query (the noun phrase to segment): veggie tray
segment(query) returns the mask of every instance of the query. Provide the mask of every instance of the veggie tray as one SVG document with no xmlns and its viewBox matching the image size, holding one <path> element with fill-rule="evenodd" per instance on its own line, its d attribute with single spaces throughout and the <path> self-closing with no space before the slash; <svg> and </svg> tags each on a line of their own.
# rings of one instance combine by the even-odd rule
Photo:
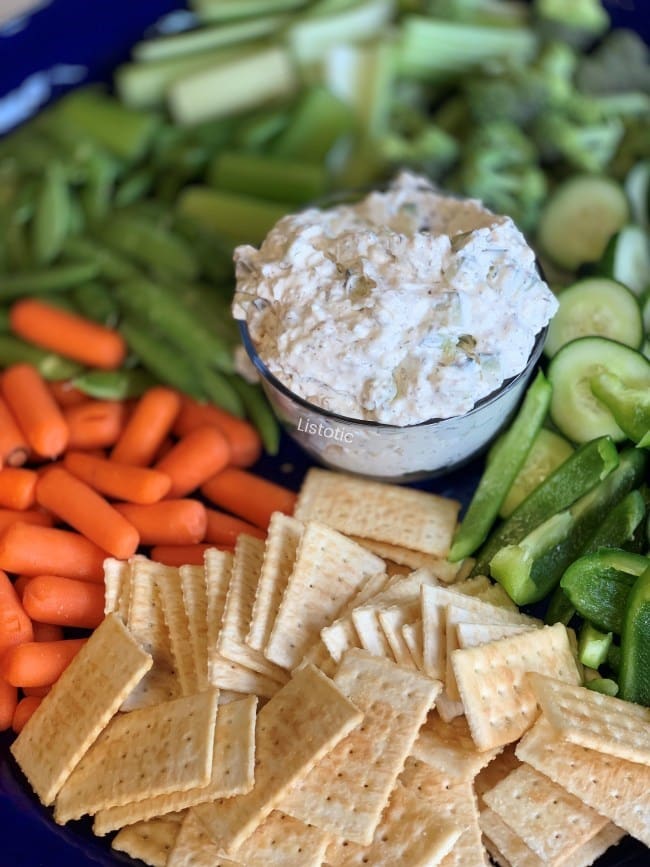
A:
<svg viewBox="0 0 650 867">
<path fill-rule="evenodd" d="M 64 469 L 27 463 L 39 506 L 88 537 L 123 561 L 135 550 L 124 523 L 148 545 L 138 497 L 161 498 L 150 489 L 171 482 L 178 498 L 201 491 L 195 502 L 246 517 L 207 473 L 190 485 L 181 474 L 206 469 L 180 462 L 176 450 L 187 433 L 175 429 L 137 483 L 106 475 L 105 449 L 136 453 L 148 440 L 126 445 L 121 435 L 158 382 L 184 393 L 187 406 L 206 400 L 256 425 L 265 454 L 253 449 L 234 465 L 275 484 L 276 512 L 288 512 L 314 470 L 307 458 L 278 428 L 259 389 L 235 375 L 230 357 L 239 336 L 229 319 L 233 245 L 259 242 L 280 215 L 338 190 L 381 183 L 403 165 L 511 216 L 535 242 L 549 283 L 563 298 L 549 334 L 543 372 L 534 381 L 503 447 L 445 476 L 403 489 L 437 495 L 444 511 L 455 500 L 464 517 L 449 553 L 452 561 L 473 554 L 526 613 L 510 610 L 507 617 L 543 616 L 551 592 L 557 627 L 579 612 L 579 661 L 593 672 L 592 696 L 616 694 L 649 705 L 642 653 L 616 642 L 644 628 L 641 616 L 621 627 L 621 594 L 611 603 L 592 597 L 584 579 L 604 564 L 624 579 L 626 593 L 639 573 L 647 501 L 645 460 L 650 416 L 647 394 L 650 347 L 650 259 L 648 247 L 650 81 L 641 41 L 628 34 L 608 40 L 609 22 L 650 35 L 641 4 L 583 0 L 567 18 L 566 3 L 541 0 L 527 4 L 471 0 L 193 0 L 190 12 L 173 2 L 106 4 L 56 0 L 35 4 L 35 15 L 0 24 L 0 136 L 0 201 L 8 207 L 0 211 L 0 364 L 13 370 L 4 378 L 3 396 L 30 431 L 23 394 L 36 401 L 45 380 L 62 409 L 70 397 L 102 404 L 105 428 L 118 427 L 93 455 L 72 404 L 62 412 L 77 445 L 30 442 L 31 456 L 59 456 Z M 88 817 L 60 826 L 31 790 L 10 751 L 15 733 L 0 733 L 0 863 L 17 867 L 139 864 L 95 835 Z M 606 478 L 581 513 L 569 499 L 549 519 L 538 491 L 566 460 Z M 576 559 L 561 583 L 543 576 L 572 552 L 552 535 L 568 525 L 588 534 L 611 548 L 635 538 L 640 544 L 621 559 Z M 508 538 L 508 515 L 522 501 L 537 504 L 546 533 Z M 629 835 L 594 862 L 602 867 L 646 864 L 649 850 Z M 89 591 L 79 603 L 85 615 L 64 634 L 92 655 L 85 638 L 97 615 L 97 594 Z M 115 500 L 125 522 L 91 520 L 96 499 L 86 499 L 86 483 Z M 490 511 L 494 483 L 511 452 L 520 454 L 519 471 L 497 480 L 501 522 Z M 134 652 L 113 614 L 123 603 L 117 590 L 101 626 L 126 641 L 124 657 Z M 57 754 L 34 760 L 27 747 L 16 758 L 31 781 Z M 173 567 L 181 549 L 153 540 L 150 557 Z M 21 600 L 34 622 L 50 623 L 34 590 L 29 607 L 25 580 Z M 206 530 L 191 551 L 225 542 L 226 525 Z M 220 473 L 233 442 L 211 433 Z M 349 703 L 341 703 L 338 734 L 357 723 Z M 112 91 L 86 89 L 64 96 L 84 81 L 112 82 Z M 66 579 L 41 574 L 35 579 L 52 592 Z M 575 403 L 575 393 L 587 380 L 596 399 Z M 42 700 L 16 675 L 26 705 Z M 550 720 L 543 677 L 535 693 Z M 21 460 L 3 444 L 5 465 L 18 466 Z M 581 49 L 607 34 L 601 45 L 584 57 Z M 366 664 L 349 651 L 348 668 Z M 548 412 L 554 431 L 538 430 Z M 232 714 L 246 710 L 235 692 Z M 428 595 L 422 588 L 422 634 Z M 525 453 L 543 465 L 521 464 Z M 78 724 L 89 738 L 82 707 Z M 250 520 L 251 534 L 267 525 Z M 14 577 L 24 571 L 3 561 Z M 335 723 L 325 712 L 321 730 Z"/>
</svg>

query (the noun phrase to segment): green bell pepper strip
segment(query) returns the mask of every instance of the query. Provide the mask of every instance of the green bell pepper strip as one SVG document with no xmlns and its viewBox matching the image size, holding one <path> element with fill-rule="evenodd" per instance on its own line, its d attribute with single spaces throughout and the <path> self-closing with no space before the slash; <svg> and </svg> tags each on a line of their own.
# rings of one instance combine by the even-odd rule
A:
<svg viewBox="0 0 650 867">
<path fill-rule="evenodd" d="M 484 472 L 464 517 L 453 539 L 448 559 L 454 563 L 474 553 L 487 537 L 509 488 L 524 462 L 534 440 L 546 417 L 551 397 L 551 385 L 540 370 L 527 392 L 521 407 Z"/>
<path fill-rule="evenodd" d="M 618 695 L 619 689 L 618 684 L 612 678 L 595 678 L 584 684 L 587 688 L 608 696 L 615 697 Z"/>
<path fill-rule="evenodd" d="M 602 522 L 602 515 L 607 513 L 631 490 L 641 484 L 645 475 L 647 460 L 644 452 L 632 448 L 621 452 L 619 466 L 594 488 L 565 510 L 554 515 L 536 528 L 517 544 L 508 545 L 497 552 L 490 562 L 490 573 L 503 587 L 517 605 L 525 605 L 540 601 L 550 594 L 559 583 L 568 566 L 583 553 Z"/>
<path fill-rule="evenodd" d="M 610 437 L 605 436 L 582 445 L 532 491 L 501 525 L 495 529 L 478 552 L 475 565 L 472 571 L 473 575 L 488 574 L 490 560 L 504 546 L 517 543 L 535 528 L 554 515 L 570 506 L 610 474 L 619 463 L 618 451 Z"/>
<path fill-rule="evenodd" d="M 629 594 L 636 577 L 650 566 L 650 560 L 644 556 L 615 548 L 601 548 L 596 551 L 582 556 L 571 564 L 561 578 L 560 587 L 579 614 L 602 631 L 620 634 L 622 627 L 625 608 Z"/>
<path fill-rule="evenodd" d="M 650 567 L 636 578 L 629 595 L 624 618 L 621 640 L 621 662 L 619 674 L 620 698 L 650 707 Z"/>
<path fill-rule="evenodd" d="M 591 389 L 595 397 L 608 408 L 621 430 L 634 442 L 645 447 L 650 444 L 650 392 L 647 387 L 643 388 L 637 388 L 626 385 L 618 376 L 609 372 L 602 372 L 590 381 Z"/>
<path fill-rule="evenodd" d="M 613 635 L 611 632 L 603 632 L 597 629 L 590 622 L 584 622 L 580 630 L 578 645 L 578 658 L 583 665 L 596 670 L 606 661 L 608 650 L 612 643 Z"/>
<path fill-rule="evenodd" d="M 602 547 L 618 547 L 633 550 L 639 550 L 639 530 L 642 526 L 646 513 L 646 503 L 643 495 L 640 490 L 636 489 L 629 493 L 609 511 L 590 540 L 583 553 L 587 553 L 595 551 Z"/>
<path fill-rule="evenodd" d="M 558 585 L 552 593 L 545 615 L 544 620 L 546 624 L 551 625 L 558 622 L 568 625 L 576 612 L 576 609 L 562 587 Z"/>
</svg>

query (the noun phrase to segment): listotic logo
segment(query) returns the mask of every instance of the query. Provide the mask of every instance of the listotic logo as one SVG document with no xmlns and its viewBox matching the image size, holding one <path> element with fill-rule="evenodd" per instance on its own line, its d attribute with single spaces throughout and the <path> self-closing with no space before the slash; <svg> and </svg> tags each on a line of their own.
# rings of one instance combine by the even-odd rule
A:
<svg viewBox="0 0 650 867">
<path fill-rule="evenodd" d="M 297 430 L 313 436 L 318 436 L 335 441 L 349 444 L 353 441 L 354 437 L 353 433 L 337 426 L 328 425 L 321 422 L 312 421 L 310 418 L 305 419 L 301 416 L 298 420 L 297 426 Z"/>
</svg>

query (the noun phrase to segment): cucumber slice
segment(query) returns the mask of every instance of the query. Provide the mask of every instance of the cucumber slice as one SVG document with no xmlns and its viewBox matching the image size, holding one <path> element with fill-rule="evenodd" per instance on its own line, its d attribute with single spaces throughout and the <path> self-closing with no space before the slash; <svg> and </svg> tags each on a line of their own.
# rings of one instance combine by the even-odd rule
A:
<svg viewBox="0 0 650 867">
<path fill-rule="evenodd" d="M 638 350 L 643 340 L 644 332 L 641 311 L 635 295 L 622 284 L 608 278 L 589 278 L 578 282 L 558 294 L 559 307 L 549 325 L 544 351 L 549 358 L 554 356 L 562 346 L 579 337 L 598 336 L 611 338 Z"/>
<path fill-rule="evenodd" d="M 629 172 L 624 183 L 625 192 L 628 198 L 633 220 L 641 226 L 647 229 L 650 225 L 650 160 L 644 160 L 633 167 Z"/>
<path fill-rule="evenodd" d="M 572 341 L 561 348 L 551 361 L 548 371 L 548 377 L 553 387 L 550 406 L 550 416 L 559 431 L 571 441 L 581 443 L 607 434 L 616 442 L 625 440 L 625 434 L 615 422 L 609 410 L 593 396 L 590 384 L 591 379 L 599 373 L 611 371 L 627 384 L 636 387 L 650 387 L 650 362 L 639 352 L 618 342 L 602 337 L 583 337 Z"/>
<path fill-rule="evenodd" d="M 573 269 L 584 263 L 600 261 L 610 238 L 629 221 L 629 207 L 625 192 L 617 182 L 604 176 L 588 175 L 576 175 L 558 186 L 547 202 L 541 214 L 538 229 L 538 243 L 542 250 L 559 265 Z"/>
<path fill-rule="evenodd" d="M 532 445 L 529 453 L 523 465 L 512 484 L 499 511 L 499 516 L 506 519 L 514 510 L 529 494 L 534 489 L 574 451 L 573 446 L 562 436 L 546 428 L 541 428 Z"/>
<path fill-rule="evenodd" d="M 641 295 L 650 282 L 650 238 L 644 229 L 636 225 L 627 225 L 611 238 L 608 244 L 599 267 L 599 272 L 624 284 L 637 296 Z"/>
</svg>

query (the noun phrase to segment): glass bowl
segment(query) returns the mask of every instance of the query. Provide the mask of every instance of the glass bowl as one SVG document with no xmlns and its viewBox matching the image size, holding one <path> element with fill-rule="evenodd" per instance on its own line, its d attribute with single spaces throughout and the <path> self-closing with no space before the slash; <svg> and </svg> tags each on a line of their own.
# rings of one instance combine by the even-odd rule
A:
<svg viewBox="0 0 650 867">
<path fill-rule="evenodd" d="M 263 389 L 280 423 L 289 436 L 317 462 L 329 468 L 357 474 L 382 481 L 404 483 L 434 477 L 452 471 L 480 454 L 509 422 L 516 409 L 543 350 L 547 328 L 539 332 L 526 366 L 520 373 L 504 382 L 499 389 L 476 403 L 472 409 L 462 415 L 441 419 L 433 419 L 410 426 L 397 426 L 341 416 L 314 405 L 292 392 L 271 373 L 256 351 L 245 321 L 239 321 L 239 327 L 243 344 L 250 359 L 259 373 Z"/>
</svg>

